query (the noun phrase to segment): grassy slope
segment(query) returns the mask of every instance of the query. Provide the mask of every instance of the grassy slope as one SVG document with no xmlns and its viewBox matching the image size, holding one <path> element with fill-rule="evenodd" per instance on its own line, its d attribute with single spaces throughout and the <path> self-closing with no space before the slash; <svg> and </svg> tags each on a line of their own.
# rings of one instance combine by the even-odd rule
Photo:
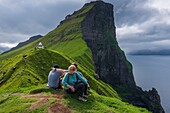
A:
<svg viewBox="0 0 170 113">
<path fill-rule="evenodd" d="M 79 101 L 73 98 L 76 96 L 70 96 L 65 93 L 61 91 L 57 91 L 52 89 L 43 88 L 44 85 L 40 85 L 38 86 L 34 86 L 26 88 L 19 88 L 21 89 L 17 91 L 13 90 L 10 91 L 10 96 L 8 92 L 9 91 L 1 92 L 0 95 L 0 112 L 22 112 L 28 110 L 31 105 L 31 103 L 35 102 L 39 99 L 31 98 L 23 98 L 19 96 L 12 96 L 19 93 L 24 95 L 28 95 L 31 91 L 31 93 L 35 93 L 40 92 L 38 93 L 44 96 L 51 96 L 52 94 L 63 95 L 63 99 L 62 103 L 66 106 L 72 110 L 70 111 L 77 113 L 81 112 L 82 113 L 89 112 L 106 113 L 110 112 L 119 113 L 150 113 L 145 109 L 136 107 L 122 101 L 116 98 L 113 98 L 99 95 L 94 91 L 91 92 L 93 93 L 89 96 L 88 101 L 89 102 L 83 103 L 79 102 Z M 57 101 L 56 98 L 53 98 L 51 97 L 49 102 L 47 102 L 41 105 L 30 111 L 28 112 L 40 112 L 47 113 L 48 111 L 48 107 Z M 11 106 L 10 108 L 9 110 L 9 106 Z"/>
<path fill-rule="evenodd" d="M 9 96 L 9 94 L 16 93 L 22 93 L 27 94 L 31 91 L 33 90 L 34 92 L 38 89 L 39 90 L 44 91 L 49 95 L 50 90 L 46 90 L 46 92 L 42 87 L 46 86 L 43 83 L 47 82 L 47 76 L 49 69 L 50 71 L 50 66 L 56 62 L 58 62 L 61 67 L 65 68 L 69 65 L 72 60 L 63 55 L 59 53 L 43 49 L 41 50 L 34 50 L 30 51 L 25 55 L 29 55 L 24 59 L 23 60 L 22 55 L 16 56 L 16 58 L 8 59 L 8 60 L 4 60 L 2 64 L 1 70 L 5 69 L 5 63 L 9 64 L 9 61 L 17 62 L 17 66 L 16 66 L 16 70 L 13 71 L 12 76 L 6 81 L 5 85 L 1 85 L 0 96 L 0 105 L 3 109 L 0 110 L 0 112 L 9 111 L 22 112 L 29 108 L 31 104 L 30 103 L 35 101 L 31 99 L 24 99 L 19 97 Z M 95 80 L 93 77 L 89 76 L 87 72 L 85 72 L 80 63 L 80 71 L 81 71 L 85 74 L 87 74 L 86 79 L 87 77 L 89 81 L 93 90 L 93 94 L 89 97 L 89 101 L 90 102 L 79 105 L 81 104 L 76 100 L 67 96 L 65 97 L 64 101 L 65 105 L 69 106 L 73 112 L 88 112 L 96 112 L 96 110 L 99 112 L 106 112 L 113 111 L 117 113 L 127 112 L 128 113 L 133 113 L 148 112 L 144 109 L 135 107 L 126 103 L 122 102 L 117 95 L 117 93 L 108 85 L 100 81 Z M 40 106 L 32 111 L 32 112 L 41 111 L 45 108 L 48 108 L 47 106 L 50 106 L 53 102 L 54 104 L 54 100 Z M 15 65 L 16 65 L 15 63 L 10 62 L 11 66 L 11 68 Z M 110 97 L 100 96 L 99 94 L 105 95 L 113 97 Z M 40 85 L 36 86 L 35 86 L 36 81 Z M 24 73 L 23 75 L 21 74 L 23 70 L 24 69 Z M 41 70 L 42 67 L 47 70 Z M 17 101 L 16 102 L 14 106 L 13 101 Z M 9 106 L 12 106 L 11 109 L 8 109 Z M 16 77 L 17 73 L 21 73 L 18 76 L 17 75 Z M 21 106 L 19 110 L 17 106 Z M 45 112 L 47 112 L 47 109 L 45 109 L 44 113 Z M 21 83 L 23 79 L 24 83 Z M 30 86 L 32 87 L 27 87 Z M 55 92 L 57 91 L 52 91 Z M 115 97 L 117 98 L 112 98 Z M 80 108 L 81 105 L 81 110 Z"/>
<path fill-rule="evenodd" d="M 92 57 L 92 54 L 90 50 L 82 38 L 82 33 L 80 24 L 83 20 L 85 16 L 84 14 L 88 11 L 93 7 L 93 3 L 92 5 L 87 6 L 79 11 L 81 13 L 77 13 L 72 16 L 71 19 L 64 22 L 54 30 L 49 33 L 41 39 L 34 42 L 26 46 L 8 53 L 0 56 L 0 59 L 11 57 L 15 55 L 20 53 L 24 54 L 28 54 L 25 52 L 29 51 L 35 47 L 38 41 L 40 41 L 49 49 L 54 51 L 58 50 L 60 53 L 64 53 L 67 56 L 72 58 L 79 63 L 79 67 L 85 76 L 86 74 L 88 79 L 89 77 L 89 81 L 92 85 L 91 86 L 95 89 L 101 94 L 107 95 L 110 96 L 114 96 L 115 92 L 112 88 L 101 81 L 100 82 L 94 79 L 95 74 L 94 69 Z M 23 71 L 26 73 L 31 73 L 33 77 L 37 75 L 36 74 L 40 75 L 41 72 L 41 78 L 40 76 L 37 81 L 35 77 L 31 79 L 31 84 L 36 84 L 36 82 L 47 82 L 43 80 L 46 78 L 43 76 L 48 76 L 44 74 L 46 73 L 42 73 L 44 71 L 36 72 L 35 72 L 34 68 L 36 68 L 35 65 L 40 65 L 39 60 L 33 60 L 34 64 L 33 63 L 32 69 L 26 70 Z M 22 76 L 22 71 L 20 71 L 24 69 L 19 69 L 18 73 Z M 48 67 L 46 66 L 42 68 L 49 69 L 49 65 L 50 66 L 52 66 L 52 62 L 51 65 L 48 64 Z M 4 88 L 8 88 L 10 86 L 6 85 L 5 84 Z M 23 68 L 25 65 L 24 66 L 24 61 L 22 61 L 23 63 L 21 67 Z M 105 85 L 109 87 L 106 90 Z M 18 83 L 18 79 L 14 82 Z M 18 76 L 22 79 L 24 77 Z M 43 61 L 44 63 L 48 61 Z M 61 67 L 64 68 L 68 68 L 66 67 Z M 28 79 L 26 75 L 26 79 Z M 29 64 L 28 62 L 27 65 Z M 39 63 L 37 64 L 34 63 Z"/>
<path fill-rule="evenodd" d="M 64 58 L 65 57 L 59 54 L 60 53 L 53 52 L 46 50 L 33 50 L 29 51 L 25 54 L 21 54 L 9 59 L 5 60 L 4 59 L 1 63 L 2 67 L 0 68 L 1 72 L 0 77 L 0 81 L 2 81 L 5 83 L 1 84 L 0 83 L 1 88 L 0 91 L 6 90 L 9 89 L 16 89 L 22 87 L 27 87 L 32 85 L 36 85 L 47 82 L 47 77 L 49 72 L 52 65 L 56 63 L 59 63 L 62 68 L 67 68 L 68 65 L 70 65 L 70 61 Z M 24 58 L 23 59 L 23 55 L 28 55 Z M 16 67 L 15 71 L 11 68 Z M 4 74 L 2 73 L 7 72 Z"/>
<path fill-rule="evenodd" d="M 3 71 L 0 76 L 1 82 L 5 77 L 5 84 L 1 85 L 0 93 L 6 90 L 10 92 L 15 92 L 19 91 L 21 87 L 26 87 L 46 83 L 47 81 L 47 76 L 51 66 L 55 63 L 58 63 L 61 67 L 66 69 L 70 62 L 75 61 L 79 64 L 79 70 L 85 75 L 89 82 L 93 90 L 97 92 L 96 96 L 92 96 L 91 103 L 83 108 L 84 112 L 91 105 L 96 108 L 91 108 L 91 112 L 96 110 L 103 111 L 111 109 L 115 112 L 122 112 L 121 110 L 128 112 L 132 111 L 133 108 L 135 112 L 140 112 L 140 109 L 124 103 L 120 101 L 118 96 L 116 92 L 109 85 L 95 79 L 94 78 L 95 75 L 91 51 L 90 50 L 82 38 L 82 32 L 80 28 L 80 24 L 83 20 L 85 16 L 84 14 L 92 8 L 93 4 L 84 8 L 76 14 L 71 17 L 75 19 L 68 20 L 64 22 L 54 30 L 49 33 L 41 39 L 34 42 L 23 47 L 0 56 L 0 64 L 2 64 L 1 71 Z M 77 104 L 74 99 L 66 99 L 66 103 L 73 102 L 73 106 L 69 106 L 78 113 L 81 110 L 75 105 Z M 40 40 L 49 50 L 34 50 Z M 119 102 L 114 106 L 110 103 L 116 100 L 115 99 Z M 24 54 L 28 55 L 24 60 L 22 57 Z M 12 69 L 13 66 L 16 66 L 16 70 L 14 72 Z M 112 96 L 108 97 L 99 96 L 99 94 L 107 96 Z M 7 70 L 5 76 L 2 74 Z M 125 108 L 121 108 L 122 105 Z M 127 110 L 131 108 L 131 111 Z M 10 97 L 14 99 L 16 98 Z M 60 53 L 56 52 L 59 51 Z M 110 98 L 115 97 L 117 98 Z"/>
<path fill-rule="evenodd" d="M 18 89 L 21 87 L 26 87 L 34 85 L 42 84 L 47 82 L 47 77 L 51 67 L 53 64 L 58 63 L 62 68 L 67 69 L 67 68 L 73 61 L 73 60 L 68 58 L 62 54 L 61 54 L 57 52 L 51 51 L 44 49 L 40 50 L 32 50 L 26 53 L 27 57 L 25 58 L 24 59 L 22 54 L 10 59 L 4 60 L 0 63 L 2 64 L 0 77 L 0 81 L 2 81 L 4 82 L 0 84 L 2 86 L 1 87 L 0 91 L 14 89 Z M 119 98 L 118 97 L 117 93 L 108 85 L 102 82 L 103 81 L 97 81 L 93 76 L 89 76 L 92 75 L 83 69 L 80 63 L 80 67 L 79 70 L 88 78 L 89 82 L 90 83 L 92 88 L 98 92 L 100 94 Z M 15 71 L 11 68 L 16 67 Z M 106 90 L 105 86 L 109 87 Z M 4 74 L 2 73 L 7 72 Z"/>
<path fill-rule="evenodd" d="M 57 28 L 50 32 L 46 35 L 40 39 L 37 40 L 25 46 L 18 49 L 5 54 L 0 55 L 0 61 L 6 59 L 6 58 L 10 58 L 19 54 L 27 52 L 27 51 L 32 49 L 36 47 L 37 47 L 38 42 L 40 42 L 41 41 L 45 47 L 46 47 L 49 49 L 56 50 L 64 53 L 69 55 L 70 56 L 80 56 L 85 51 L 90 49 L 86 46 L 86 44 L 82 38 L 82 33 L 80 24 L 83 20 L 85 17 L 85 13 L 89 11 L 93 6 L 95 4 L 91 4 L 83 8 L 77 13 L 72 16 L 72 19 L 66 21 L 59 25 Z"/>
</svg>

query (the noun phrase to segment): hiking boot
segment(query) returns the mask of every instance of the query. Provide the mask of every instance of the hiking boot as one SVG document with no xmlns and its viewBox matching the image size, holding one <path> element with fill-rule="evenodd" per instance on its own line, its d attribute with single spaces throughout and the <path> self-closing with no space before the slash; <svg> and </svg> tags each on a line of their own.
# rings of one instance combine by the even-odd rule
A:
<svg viewBox="0 0 170 113">
<path fill-rule="evenodd" d="M 87 102 L 87 100 L 82 97 L 79 97 L 78 100 L 83 102 Z"/>
</svg>

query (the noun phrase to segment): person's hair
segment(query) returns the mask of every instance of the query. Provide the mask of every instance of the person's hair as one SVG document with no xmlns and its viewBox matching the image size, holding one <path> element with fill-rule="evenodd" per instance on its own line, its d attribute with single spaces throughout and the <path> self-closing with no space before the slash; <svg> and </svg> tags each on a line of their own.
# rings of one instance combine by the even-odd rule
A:
<svg viewBox="0 0 170 113">
<path fill-rule="evenodd" d="M 77 69 L 78 65 L 78 64 L 74 62 L 70 65 L 74 65 Z"/>
<path fill-rule="evenodd" d="M 54 64 L 54 66 L 52 68 L 53 71 L 58 71 L 56 70 L 60 67 L 59 66 L 58 64 Z"/>
<path fill-rule="evenodd" d="M 77 68 L 73 65 L 69 66 L 68 70 L 71 71 L 75 71 L 76 69 Z"/>
<path fill-rule="evenodd" d="M 55 68 L 59 68 L 59 65 L 58 64 L 54 64 L 53 68 L 54 67 Z"/>
</svg>

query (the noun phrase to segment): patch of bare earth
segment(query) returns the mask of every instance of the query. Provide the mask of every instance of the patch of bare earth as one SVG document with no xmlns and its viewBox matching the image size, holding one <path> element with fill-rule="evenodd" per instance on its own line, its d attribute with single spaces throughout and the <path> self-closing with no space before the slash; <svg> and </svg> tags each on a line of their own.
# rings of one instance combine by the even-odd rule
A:
<svg viewBox="0 0 170 113">
<path fill-rule="evenodd" d="M 25 111 L 25 113 L 34 109 L 39 106 L 39 105 L 44 104 L 48 102 L 49 102 L 49 98 L 53 98 L 56 99 L 56 102 L 48 107 L 48 113 L 71 113 L 71 110 L 66 106 L 62 103 L 63 97 L 59 94 L 54 94 L 50 96 L 48 96 L 40 94 L 27 95 L 19 94 L 13 94 L 13 96 L 20 96 L 24 98 L 34 98 L 38 99 L 38 101 L 31 103 L 31 104 L 30 108 Z"/>
</svg>

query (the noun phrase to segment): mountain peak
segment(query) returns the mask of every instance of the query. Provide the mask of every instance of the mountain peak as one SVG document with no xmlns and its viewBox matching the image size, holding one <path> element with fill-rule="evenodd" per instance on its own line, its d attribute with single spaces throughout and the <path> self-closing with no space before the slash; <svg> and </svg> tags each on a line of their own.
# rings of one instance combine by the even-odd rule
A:
<svg viewBox="0 0 170 113">
<path fill-rule="evenodd" d="M 92 5 L 90 4 L 101 5 L 110 5 L 114 6 L 112 4 L 104 2 L 105 1 L 99 0 L 95 0 L 97 1 L 92 1 L 89 3 L 87 3 L 83 6 Z"/>
<path fill-rule="evenodd" d="M 108 10 L 112 11 L 113 14 L 113 5 L 109 3 L 104 2 L 100 0 L 97 1 L 93 1 L 89 3 L 86 3 L 80 10 L 72 12 L 74 13 L 72 14 L 70 14 L 65 17 L 65 20 L 64 20 L 59 23 L 61 24 L 66 21 L 68 21 L 75 18 L 81 17 L 86 15 L 94 9 L 100 11 L 98 12 L 102 11 L 104 9 L 101 10 L 101 8 L 109 8 Z"/>
</svg>

